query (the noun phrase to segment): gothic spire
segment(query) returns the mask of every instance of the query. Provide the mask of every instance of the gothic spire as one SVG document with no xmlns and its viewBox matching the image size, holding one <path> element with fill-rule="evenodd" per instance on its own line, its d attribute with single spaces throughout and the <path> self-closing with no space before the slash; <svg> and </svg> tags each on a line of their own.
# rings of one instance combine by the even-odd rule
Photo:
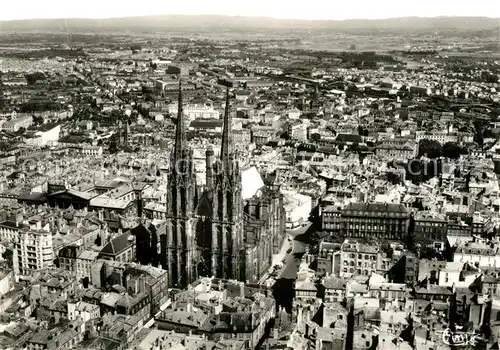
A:
<svg viewBox="0 0 500 350">
<path fill-rule="evenodd" d="M 182 82 L 180 78 L 179 81 L 178 105 L 178 107 L 176 130 L 175 144 L 174 153 L 177 160 L 182 158 L 182 152 L 186 147 L 186 135 L 184 122 L 183 115 L 183 110 L 182 87 Z"/>
<path fill-rule="evenodd" d="M 230 162 L 233 156 L 233 148 L 232 125 L 232 119 L 229 112 L 230 108 L 229 93 L 229 87 L 226 87 L 226 102 L 224 118 L 223 123 L 223 128 L 222 143 L 221 156 L 222 162 L 227 169 L 231 169 Z"/>
</svg>

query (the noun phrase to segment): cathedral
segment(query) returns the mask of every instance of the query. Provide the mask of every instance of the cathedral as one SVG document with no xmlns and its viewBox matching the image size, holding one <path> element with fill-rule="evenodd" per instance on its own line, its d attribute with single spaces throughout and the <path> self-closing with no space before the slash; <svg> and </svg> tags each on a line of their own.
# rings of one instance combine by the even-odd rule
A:
<svg viewBox="0 0 500 350">
<path fill-rule="evenodd" d="M 182 86 L 179 82 L 178 111 L 174 148 L 171 154 L 170 173 L 167 188 L 167 225 L 164 233 L 160 235 L 160 260 L 162 267 L 168 271 L 169 287 L 182 288 L 194 281 L 200 276 L 212 276 L 225 279 L 234 279 L 246 282 L 258 282 L 267 271 L 272 263 L 273 254 L 279 250 L 285 236 L 285 216 L 282 196 L 279 186 L 273 180 L 264 182 L 255 168 L 243 171 L 239 165 L 237 153 L 234 146 L 230 108 L 230 88 L 226 87 L 226 104 L 224 114 L 222 140 L 220 156 L 216 157 L 214 150 L 210 148 L 206 151 L 206 181 L 204 185 L 197 184 L 192 150 L 188 145 L 183 113 Z"/>
</svg>

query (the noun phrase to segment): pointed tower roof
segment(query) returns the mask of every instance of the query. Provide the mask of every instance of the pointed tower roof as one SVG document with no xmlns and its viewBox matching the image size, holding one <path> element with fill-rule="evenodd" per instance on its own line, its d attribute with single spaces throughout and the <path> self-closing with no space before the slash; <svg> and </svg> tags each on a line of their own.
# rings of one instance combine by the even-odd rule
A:
<svg viewBox="0 0 500 350">
<path fill-rule="evenodd" d="M 229 112 L 230 110 L 229 91 L 229 87 L 226 87 L 226 103 L 223 124 L 222 146 L 221 153 L 221 159 L 223 164 L 226 169 L 231 169 L 230 161 L 233 157 L 233 147 L 232 124 L 232 119 Z"/>
<path fill-rule="evenodd" d="M 179 81 L 178 106 L 177 120 L 176 127 L 176 133 L 174 153 L 176 159 L 182 159 L 182 151 L 186 148 L 187 144 L 186 138 L 186 134 L 183 116 L 183 110 L 182 87 L 182 81 L 180 78 Z"/>
</svg>

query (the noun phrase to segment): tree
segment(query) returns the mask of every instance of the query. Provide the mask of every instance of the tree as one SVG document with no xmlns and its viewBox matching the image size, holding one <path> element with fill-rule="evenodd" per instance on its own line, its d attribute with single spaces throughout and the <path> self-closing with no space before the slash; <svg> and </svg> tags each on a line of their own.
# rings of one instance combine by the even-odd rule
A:
<svg viewBox="0 0 500 350">
<path fill-rule="evenodd" d="M 122 119 L 123 118 L 123 114 L 122 111 L 118 109 L 115 109 L 111 111 L 110 118 L 113 121 L 117 121 Z"/>
<path fill-rule="evenodd" d="M 453 142 L 449 142 L 442 146 L 442 156 L 452 159 L 458 159 L 462 153 L 463 154 L 464 154 L 464 150 L 457 143 Z"/>
<path fill-rule="evenodd" d="M 39 125 L 43 124 L 44 122 L 44 118 L 41 116 L 33 116 L 33 123 Z"/>
<path fill-rule="evenodd" d="M 438 141 L 432 140 L 424 139 L 419 142 L 419 149 L 418 156 L 420 157 L 424 155 L 425 155 L 429 158 L 437 158 L 441 156 L 442 154 L 442 147 Z"/>
<path fill-rule="evenodd" d="M 316 141 L 314 142 L 320 141 L 321 137 L 320 134 L 316 133 L 314 133 L 310 135 L 310 140 L 312 141 Z"/>
<path fill-rule="evenodd" d="M 138 52 L 138 51 L 142 50 L 142 47 L 138 44 L 134 44 L 130 46 L 131 51 L 134 53 Z"/>
<path fill-rule="evenodd" d="M 46 79 L 45 78 L 45 76 L 43 73 L 39 72 L 34 72 L 36 73 L 31 73 L 26 75 L 25 77 L 27 81 L 28 85 L 32 85 L 36 83 L 37 81 Z"/>
</svg>

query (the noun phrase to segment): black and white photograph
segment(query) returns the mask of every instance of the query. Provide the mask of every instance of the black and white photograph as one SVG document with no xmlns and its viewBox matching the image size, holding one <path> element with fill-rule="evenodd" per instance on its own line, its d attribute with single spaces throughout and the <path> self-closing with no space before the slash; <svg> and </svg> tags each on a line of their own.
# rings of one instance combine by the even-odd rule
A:
<svg viewBox="0 0 500 350">
<path fill-rule="evenodd" d="M 0 9 L 0 350 L 500 350 L 500 4 L 493 0 L 460 1 L 335 0 L 141 0 L 3 0 Z"/>
</svg>

